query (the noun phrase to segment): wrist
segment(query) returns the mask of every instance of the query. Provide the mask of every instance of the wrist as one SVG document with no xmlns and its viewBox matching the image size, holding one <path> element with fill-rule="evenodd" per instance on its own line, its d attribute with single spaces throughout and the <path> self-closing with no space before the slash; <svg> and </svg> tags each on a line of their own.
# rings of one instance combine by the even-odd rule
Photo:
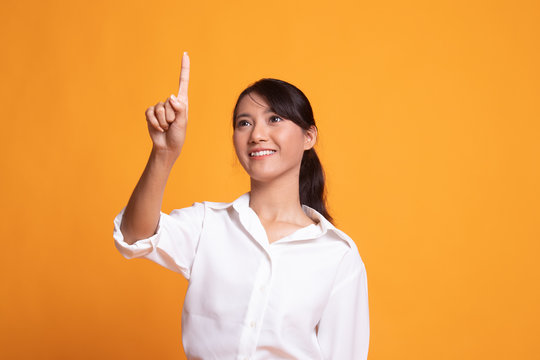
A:
<svg viewBox="0 0 540 360">
<path fill-rule="evenodd" d="M 158 149 L 154 147 L 153 146 L 150 156 L 150 160 L 159 164 L 165 166 L 172 168 L 176 160 L 179 156 L 180 152 Z"/>
</svg>

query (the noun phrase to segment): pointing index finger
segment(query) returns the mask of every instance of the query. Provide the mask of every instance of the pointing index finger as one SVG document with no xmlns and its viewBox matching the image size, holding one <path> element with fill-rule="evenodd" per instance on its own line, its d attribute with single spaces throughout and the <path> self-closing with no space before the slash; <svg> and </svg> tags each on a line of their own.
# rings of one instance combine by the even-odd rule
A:
<svg viewBox="0 0 540 360">
<path fill-rule="evenodd" d="M 187 52 L 184 52 L 183 54 L 181 66 L 180 78 L 178 96 L 180 99 L 187 103 L 188 95 L 188 84 L 189 80 L 190 62 Z"/>
</svg>

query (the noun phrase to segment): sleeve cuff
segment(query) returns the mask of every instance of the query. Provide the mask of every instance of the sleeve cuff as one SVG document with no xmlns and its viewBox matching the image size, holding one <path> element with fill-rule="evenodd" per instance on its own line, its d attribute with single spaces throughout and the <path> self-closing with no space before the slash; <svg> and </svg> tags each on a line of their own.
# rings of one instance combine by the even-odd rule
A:
<svg viewBox="0 0 540 360">
<path fill-rule="evenodd" d="M 124 206 L 114 220 L 114 227 L 113 236 L 117 250 L 127 259 L 142 257 L 152 252 L 158 241 L 161 234 L 161 227 L 163 214 L 160 210 L 160 217 L 155 234 L 147 238 L 137 240 L 136 242 L 131 245 L 125 242 L 124 237 L 120 229 L 120 227 L 126 207 Z"/>
</svg>

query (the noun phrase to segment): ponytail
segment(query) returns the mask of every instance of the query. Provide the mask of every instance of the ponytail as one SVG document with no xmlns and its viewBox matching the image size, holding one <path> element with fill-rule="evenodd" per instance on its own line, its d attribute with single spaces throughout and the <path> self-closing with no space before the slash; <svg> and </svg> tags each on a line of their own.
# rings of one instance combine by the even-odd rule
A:
<svg viewBox="0 0 540 360">
<path fill-rule="evenodd" d="M 325 176 L 323 168 L 314 148 L 304 151 L 303 157 L 301 163 L 299 181 L 300 202 L 316 210 L 328 220 L 332 223 L 333 219 L 328 212 L 326 206 Z"/>
</svg>

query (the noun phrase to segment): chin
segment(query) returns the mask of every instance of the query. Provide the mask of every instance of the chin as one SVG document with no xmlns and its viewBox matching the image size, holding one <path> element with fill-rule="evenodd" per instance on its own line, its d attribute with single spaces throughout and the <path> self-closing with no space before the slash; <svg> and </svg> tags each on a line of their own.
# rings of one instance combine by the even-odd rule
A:
<svg viewBox="0 0 540 360">
<path fill-rule="evenodd" d="M 269 183 L 273 181 L 287 179 L 294 178 L 298 179 L 299 175 L 299 168 L 298 171 L 279 171 L 281 172 L 273 171 L 253 171 L 247 172 L 251 180 L 262 183 Z"/>
<path fill-rule="evenodd" d="M 252 181 L 258 181 L 256 182 L 266 183 L 281 179 L 290 177 L 294 177 L 299 178 L 300 164 L 299 162 L 297 166 L 279 166 L 284 164 L 260 164 L 262 163 L 249 164 L 246 160 L 246 163 L 242 163 L 243 168 Z"/>
<path fill-rule="evenodd" d="M 263 174 L 257 173 L 259 174 L 248 173 L 249 176 L 252 181 L 254 181 L 264 183 L 270 182 L 273 180 L 274 180 L 280 176 L 278 176 L 270 174 Z"/>
</svg>

